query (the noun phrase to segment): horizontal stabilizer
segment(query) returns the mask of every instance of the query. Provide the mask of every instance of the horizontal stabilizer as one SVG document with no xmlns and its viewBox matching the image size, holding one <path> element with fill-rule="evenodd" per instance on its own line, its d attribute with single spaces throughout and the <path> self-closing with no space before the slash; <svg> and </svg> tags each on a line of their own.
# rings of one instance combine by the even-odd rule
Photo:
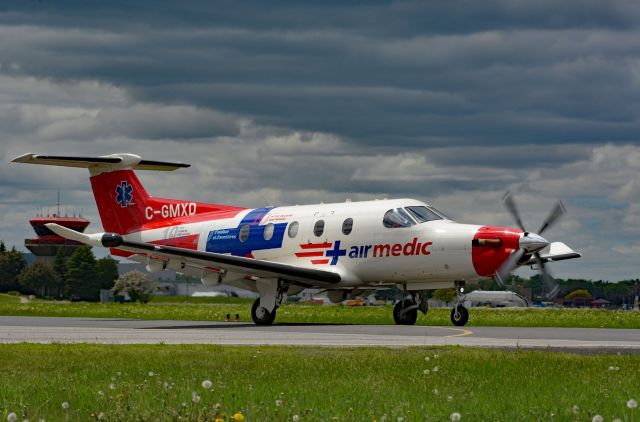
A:
<svg viewBox="0 0 640 422">
<path fill-rule="evenodd" d="M 117 168 L 131 168 L 139 170 L 172 171 L 181 168 L 191 167 L 189 164 L 167 162 L 148 160 L 144 160 L 139 156 L 131 154 L 114 154 L 106 156 L 92 157 L 80 157 L 62 156 L 42 155 L 27 153 L 14 159 L 12 162 L 34 164 L 82 168 L 110 167 Z"/>
</svg>

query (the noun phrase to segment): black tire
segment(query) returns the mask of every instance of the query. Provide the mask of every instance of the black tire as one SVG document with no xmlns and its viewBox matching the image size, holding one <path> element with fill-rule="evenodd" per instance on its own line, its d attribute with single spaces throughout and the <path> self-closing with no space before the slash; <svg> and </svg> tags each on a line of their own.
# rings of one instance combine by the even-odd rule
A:
<svg viewBox="0 0 640 422">
<path fill-rule="evenodd" d="M 393 312 L 393 316 L 394 320 L 397 325 L 414 325 L 417 320 L 417 307 L 415 303 L 411 300 L 406 299 L 397 303 L 394 307 Z"/>
<path fill-rule="evenodd" d="M 264 308 L 260 307 L 260 300 L 259 298 L 254 301 L 252 306 L 251 313 L 252 319 L 256 325 L 270 325 L 274 322 L 276 315 L 276 308 L 271 313 Z"/>
<path fill-rule="evenodd" d="M 467 324 L 469 317 L 469 312 L 463 305 L 458 305 L 452 309 L 451 314 L 451 319 L 452 323 L 456 326 L 463 326 Z"/>
</svg>

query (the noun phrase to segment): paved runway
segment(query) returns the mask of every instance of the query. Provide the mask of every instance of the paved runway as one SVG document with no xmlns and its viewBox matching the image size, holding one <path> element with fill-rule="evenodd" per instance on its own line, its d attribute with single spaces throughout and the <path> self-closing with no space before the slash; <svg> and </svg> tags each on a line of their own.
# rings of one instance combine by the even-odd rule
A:
<svg viewBox="0 0 640 422">
<path fill-rule="evenodd" d="M 174 344 L 281 345 L 336 346 L 382 346 L 386 347 L 459 345 L 464 346 L 508 348 L 529 348 L 578 351 L 588 353 L 640 353 L 640 330 L 624 329 L 473 327 L 462 328 L 431 326 L 281 324 L 268 327 L 258 327 L 249 323 L 193 321 L 161 321 L 117 319 L 31 317 L 0 317 L 0 342 L 6 343 L 25 342 L 49 343 L 54 342 L 68 343 L 147 344 L 159 343 Z"/>
</svg>

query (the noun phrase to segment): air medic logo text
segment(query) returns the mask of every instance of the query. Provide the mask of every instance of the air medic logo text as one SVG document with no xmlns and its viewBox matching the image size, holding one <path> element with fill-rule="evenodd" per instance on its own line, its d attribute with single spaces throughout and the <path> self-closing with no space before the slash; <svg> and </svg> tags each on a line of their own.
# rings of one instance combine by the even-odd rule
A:
<svg viewBox="0 0 640 422">
<path fill-rule="evenodd" d="M 386 243 L 363 245 L 354 246 L 344 249 L 341 248 L 341 241 L 311 244 L 300 244 L 302 251 L 295 253 L 296 257 L 301 258 L 311 258 L 311 264 L 318 265 L 336 265 L 342 255 L 351 259 L 356 259 L 390 257 L 411 256 L 425 256 L 431 253 L 428 248 L 433 242 L 422 242 L 415 236 L 411 242 L 390 244 Z"/>
</svg>

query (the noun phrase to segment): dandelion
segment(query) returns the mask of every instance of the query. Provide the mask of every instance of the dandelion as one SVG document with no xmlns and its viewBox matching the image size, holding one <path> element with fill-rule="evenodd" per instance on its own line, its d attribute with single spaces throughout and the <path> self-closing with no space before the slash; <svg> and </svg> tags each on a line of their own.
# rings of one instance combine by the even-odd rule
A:
<svg viewBox="0 0 640 422">
<path fill-rule="evenodd" d="M 447 396 L 447 401 L 450 402 L 453 400 L 453 397 L 450 395 Z"/>
<path fill-rule="evenodd" d="M 216 417 L 214 421 L 215 422 L 225 422 L 224 419 L 220 418 L 221 417 Z"/>
<path fill-rule="evenodd" d="M 614 418 L 612 422 L 621 422 L 623 421 L 619 418 Z"/>
<path fill-rule="evenodd" d="M 99 396 L 102 397 L 104 396 L 104 392 L 101 390 L 99 390 L 98 393 Z"/>
<path fill-rule="evenodd" d="M 8 414 L 7 419 L 8 422 L 16 422 L 17 420 L 17 416 L 15 412 L 12 412 Z"/>
<path fill-rule="evenodd" d="M 66 401 L 61 404 L 62 409 L 67 410 L 69 407 L 69 403 Z"/>
<path fill-rule="evenodd" d="M 455 412 L 450 415 L 450 420 L 453 422 L 460 421 L 461 419 L 461 414 L 457 412 Z"/>
<path fill-rule="evenodd" d="M 187 407 L 187 403 L 186 402 L 182 402 L 181 405 L 184 409 L 185 408 Z"/>
<path fill-rule="evenodd" d="M 428 375 L 430 374 L 430 370 L 428 369 L 424 369 L 423 372 L 424 375 Z"/>
<path fill-rule="evenodd" d="M 428 356 L 424 358 L 425 362 L 429 362 L 430 360 L 430 359 Z"/>
<path fill-rule="evenodd" d="M 580 409 L 578 405 L 577 405 L 573 405 L 572 408 L 572 412 L 577 415 L 578 413 L 579 415 Z"/>
<path fill-rule="evenodd" d="M 439 367 L 437 366 L 436 365 L 433 369 L 433 372 L 438 372 L 439 371 Z"/>
<path fill-rule="evenodd" d="M 275 405 L 278 407 L 282 406 L 283 405 L 283 401 L 280 399 L 279 399 L 275 401 Z"/>
<path fill-rule="evenodd" d="M 100 420 L 105 420 L 106 418 L 105 414 L 102 412 L 101 412 L 97 415 L 97 419 Z"/>
<path fill-rule="evenodd" d="M 438 395 L 439 393 L 438 389 L 434 389 L 433 392 L 434 395 Z"/>
<path fill-rule="evenodd" d="M 592 422 L 603 422 L 604 420 L 602 416 L 598 414 L 597 414 L 592 418 Z"/>
<path fill-rule="evenodd" d="M 198 403 L 201 399 L 201 397 L 195 392 L 193 392 L 192 395 L 192 400 L 194 403 Z"/>
<path fill-rule="evenodd" d="M 214 410 L 217 411 L 219 411 L 221 408 L 222 407 L 220 403 L 216 403 L 214 406 Z"/>
<path fill-rule="evenodd" d="M 148 376 L 151 377 L 155 376 L 155 373 L 153 371 L 149 371 Z"/>
<path fill-rule="evenodd" d="M 231 415 L 231 419 L 237 422 L 243 422 L 245 418 L 244 415 L 243 416 L 241 412 L 236 412 L 232 417 Z"/>
<path fill-rule="evenodd" d="M 110 383 L 109 385 L 109 389 L 114 390 L 116 389 L 116 385 L 114 383 Z"/>
<path fill-rule="evenodd" d="M 631 399 L 627 401 L 627 406 L 629 409 L 633 409 L 637 408 L 638 404 L 636 400 L 632 399 Z"/>
<path fill-rule="evenodd" d="M 204 389 L 211 389 L 212 387 L 212 382 L 209 380 L 204 380 L 201 384 Z"/>
<path fill-rule="evenodd" d="M 439 357 L 439 355 L 438 354 L 434 354 L 433 357 L 434 359 L 438 359 Z"/>
<path fill-rule="evenodd" d="M 382 418 L 381 416 L 380 422 L 387 422 L 387 415 L 385 414 L 383 414 Z"/>
<path fill-rule="evenodd" d="M 292 422 L 299 422 L 300 420 L 300 419 L 299 415 L 295 414 L 297 415 L 293 415 L 292 418 Z"/>
<path fill-rule="evenodd" d="M 404 418 L 400 416 L 397 418 L 397 422 L 404 422 Z"/>
</svg>

